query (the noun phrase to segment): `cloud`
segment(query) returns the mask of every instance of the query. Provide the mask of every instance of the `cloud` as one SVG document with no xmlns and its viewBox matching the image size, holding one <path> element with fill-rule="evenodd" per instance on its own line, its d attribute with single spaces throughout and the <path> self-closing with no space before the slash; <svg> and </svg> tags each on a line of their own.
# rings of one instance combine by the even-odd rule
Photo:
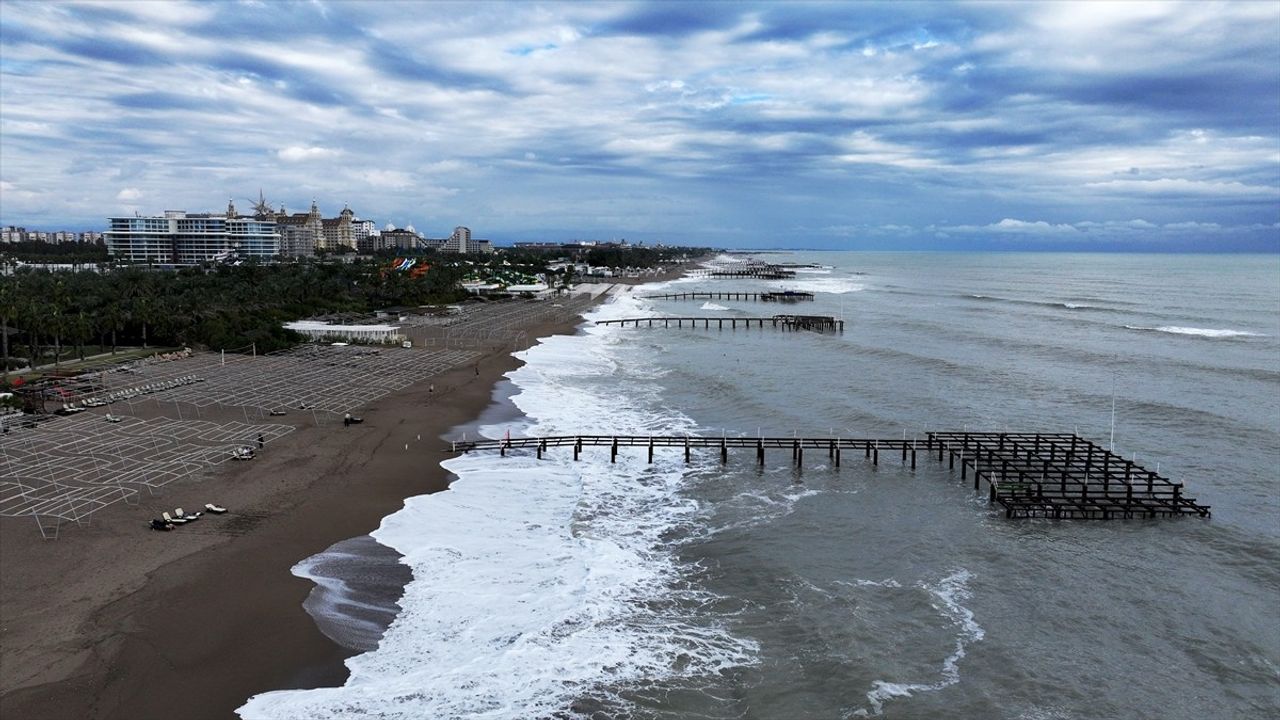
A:
<svg viewBox="0 0 1280 720">
<path fill-rule="evenodd" d="M 1183 178 L 1158 178 L 1149 180 L 1112 180 L 1086 184 L 1091 188 L 1113 192 L 1173 198 L 1198 197 L 1208 196 L 1227 198 L 1257 198 L 1280 199 L 1280 188 L 1257 185 L 1249 185 L 1236 181 L 1202 181 Z"/>
<path fill-rule="evenodd" d="M 275 203 L 351 207 L 364 217 L 407 220 L 440 233 L 461 222 L 500 239 L 501 233 L 631 236 L 637 227 L 658 237 L 750 244 L 786 236 L 798 224 L 854 244 L 868 238 L 914 242 L 943 233 L 953 241 L 1082 241 L 1213 232 L 1211 225 L 1273 235 L 1280 176 L 1280 8 L 1273 4 L 1076 6 L 1051 4 L 774 4 L 576 3 L 440 4 L 411 18 L 388 3 L 269 3 L 7 4 L 0 18 L 0 176 L 9 183 L 43 190 L 19 203 L 6 191 L 5 220 L 26 226 L 99 223 L 117 209 L 123 184 L 159 207 L 217 208 L 228 197 L 253 197 L 260 186 Z"/>
<path fill-rule="evenodd" d="M 290 146 L 277 151 L 277 157 L 287 162 L 298 162 L 336 158 L 340 155 L 342 151 L 328 148 L 316 147 Z"/>
<path fill-rule="evenodd" d="M 131 203 L 141 199 L 143 194 L 139 189 L 130 187 L 122 189 L 116 194 L 115 198 L 119 201 Z"/>
</svg>

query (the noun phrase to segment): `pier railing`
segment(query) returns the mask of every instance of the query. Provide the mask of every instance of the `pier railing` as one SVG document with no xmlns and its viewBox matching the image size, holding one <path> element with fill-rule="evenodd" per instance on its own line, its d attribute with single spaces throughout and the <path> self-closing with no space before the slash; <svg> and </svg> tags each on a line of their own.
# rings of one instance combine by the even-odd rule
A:
<svg viewBox="0 0 1280 720">
<path fill-rule="evenodd" d="M 986 481 L 989 501 L 1003 507 L 1008 518 L 1100 519 L 1194 515 L 1207 518 L 1211 508 L 1183 495 L 1184 484 L 1175 482 L 1075 434 L 1028 433 L 929 432 L 924 440 L 824 437 L 716 437 L 671 435 L 577 435 L 452 442 L 451 452 L 496 451 L 505 456 L 508 451 L 532 450 L 539 460 L 552 448 L 571 447 L 575 462 L 586 447 L 609 447 L 611 462 L 616 462 L 621 448 L 645 447 L 650 464 L 659 448 L 681 448 L 686 463 L 691 461 L 693 450 L 718 450 L 721 463 L 728 463 L 730 450 L 753 450 L 757 462 L 763 466 L 767 451 L 789 450 L 795 467 L 803 467 L 805 451 L 826 452 L 831 468 L 840 468 L 844 453 L 859 452 L 874 465 L 878 465 L 881 451 L 900 455 L 902 463 L 916 469 L 918 452 L 936 453 L 938 463 L 946 460 L 953 471 L 959 460 L 961 480 L 971 472 L 976 492 Z"/>
<path fill-rule="evenodd" d="M 814 300 L 814 294 L 809 292 L 787 291 L 775 292 L 696 292 L 674 293 L 636 296 L 641 299 L 650 300 L 724 300 L 793 302 Z"/>
<path fill-rule="evenodd" d="M 659 327 L 664 328 L 677 327 L 731 329 L 770 328 L 790 331 L 801 330 L 844 333 L 844 320 L 828 316 L 794 315 L 776 315 L 772 317 L 662 317 L 624 318 L 597 320 L 596 325 L 614 325 L 636 327 Z"/>
</svg>

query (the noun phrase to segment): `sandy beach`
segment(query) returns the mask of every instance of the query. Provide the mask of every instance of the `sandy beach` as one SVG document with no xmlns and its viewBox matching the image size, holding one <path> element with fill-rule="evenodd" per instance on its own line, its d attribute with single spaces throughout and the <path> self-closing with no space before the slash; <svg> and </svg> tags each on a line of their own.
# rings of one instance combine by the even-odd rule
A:
<svg viewBox="0 0 1280 720">
<path fill-rule="evenodd" d="M 271 445 L 252 463 L 227 464 L 200 479 L 179 482 L 136 505 L 118 504 L 94 515 L 90 528 L 66 526 L 60 540 L 42 540 L 33 520 L 7 517 L 0 525 L 0 693 L 0 716 L 28 718 L 156 718 L 174 712 L 193 718 L 229 718 L 249 696 L 266 690 L 341 684 L 347 675 L 343 660 L 351 654 L 322 635 L 302 605 L 313 584 L 290 574 L 292 565 L 340 540 L 370 532 L 407 497 L 446 489 L 442 435 L 455 426 L 473 419 L 489 404 L 495 383 L 519 364 L 508 347 L 488 352 L 477 364 L 454 369 L 367 405 L 362 426 L 305 426 Z M 208 501 L 230 507 L 229 515 L 206 517 L 168 533 L 150 532 L 144 524 L 167 508 L 201 508 Z M 572 332 L 581 319 L 527 328 L 528 339 Z"/>
</svg>

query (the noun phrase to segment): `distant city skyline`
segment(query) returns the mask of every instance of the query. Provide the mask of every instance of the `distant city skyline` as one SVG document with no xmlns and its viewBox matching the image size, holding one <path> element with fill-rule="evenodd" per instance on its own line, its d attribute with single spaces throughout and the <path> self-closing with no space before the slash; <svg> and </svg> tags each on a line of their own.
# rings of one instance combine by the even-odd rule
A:
<svg viewBox="0 0 1280 720">
<path fill-rule="evenodd" d="M 105 230 L 108 217 L 217 210 L 230 199 L 247 211 L 261 189 L 276 208 L 350 207 L 379 224 L 445 229 L 466 223 L 502 244 L 532 240 L 607 239 L 745 248 L 885 249 L 1280 250 L 1280 4 L 1274 3 L 613 3 L 246 2 L 2 3 L 0 13 L 0 224 L 43 230 Z"/>
</svg>

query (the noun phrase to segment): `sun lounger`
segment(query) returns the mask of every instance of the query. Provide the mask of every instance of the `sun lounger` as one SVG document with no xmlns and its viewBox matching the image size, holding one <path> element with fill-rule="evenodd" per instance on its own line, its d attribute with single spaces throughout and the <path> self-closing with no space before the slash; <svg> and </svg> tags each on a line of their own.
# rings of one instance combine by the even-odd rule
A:
<svg viewBox="0 0 1280 720">
<path fill-rule="evenodd" d="M 189 521 L 184 518 L 176 518 L 171 516 L 169 512 L 162 512 L 162 516 L 165 521 L 171 524 L 176 525 L 184 524 Z"/>
<path fill-rule="evenodd" d="M 223 514 L 227 512 L 227 508 L 211 503 L 209 503 L 204 506 L 208 512 L 214 514 Z"/>
<path fill-rule="evenodd" d="M 191 513 L 187 513 L 181 508 L 177 508 L 175 511 L 175 516 L 179 517 L 186 521 L 190 521 L 198 519 L 203 514 L 199 512 Z"/>
</svg>

